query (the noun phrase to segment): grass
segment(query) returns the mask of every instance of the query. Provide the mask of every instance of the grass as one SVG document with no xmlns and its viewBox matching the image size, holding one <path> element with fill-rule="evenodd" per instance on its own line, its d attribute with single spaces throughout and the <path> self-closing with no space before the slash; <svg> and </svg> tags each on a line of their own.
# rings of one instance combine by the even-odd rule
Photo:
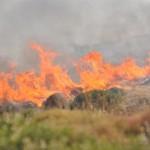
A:
<svg viewBox="0 0 150 150">
<path fill-rule="evenodd" d="M 144 139 L 142 136 L 142 131 L 141 120 L 146 119 L 145 115 L 139 115 L 132 118 L 110 115 L 112 114 L 106 114 L 99 112 L 83 111 L 55 110 L 30 110 L 17 113 L 6 112 L 0 115 L 0 150 L 148 150 L 150 145 L 144 141 Z M 136 122 L 136 126 L 132 125 Z"/>
</svg>

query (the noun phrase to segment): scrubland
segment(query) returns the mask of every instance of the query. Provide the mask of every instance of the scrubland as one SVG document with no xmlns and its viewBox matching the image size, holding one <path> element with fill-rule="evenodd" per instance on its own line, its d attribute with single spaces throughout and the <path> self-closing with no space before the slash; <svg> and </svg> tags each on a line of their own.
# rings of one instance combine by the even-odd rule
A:
<svg viewBox="0 0 150 150">
<path fill-rule="evenodd" d="M 129 91 L 125 94 L 119 93 L 114 89 L 110 91 L 97 91 L 87 92 L 85 96 L 83 93 L 75 98 L 70 108 L 63 108 L 51 107 L 52 103 L 47 103 L 48 107 L 44 108 L 28 108 L 28 104 L 25 109 L 17 110 L 17 111 L 10 105 L 2 105 L 2 108 L 0 112 L 0 150 L 150 150 L 150 112 L 149 108 L 150 96 L 148 92 L 148 88 L 143 87 L 141 88 L 135 88 Z M 118 93 L 116 96 L 115 93 Z"/>
<path fill-rule="evenodd" d="M 150 111 L 149 111 L 131 116 L 119 116 L 111 114 L 103 113 L 99 111 L 92 112 L 90 111 L 72 110 L 74 111 L 66 110 L 62 110 L 55 109 L 51 110 L 31 110 L 25 111 L 18 113 L 15 112 L 11 113 L 5 113 L 1 114 L 0 119 L 0 150 L 45 150 L 49 149 L 58 150 L 148 150 L 150 146 L 149 140 L 149 132 L 150 128 L 148 124 L 150 123 Z"/>
</svg>

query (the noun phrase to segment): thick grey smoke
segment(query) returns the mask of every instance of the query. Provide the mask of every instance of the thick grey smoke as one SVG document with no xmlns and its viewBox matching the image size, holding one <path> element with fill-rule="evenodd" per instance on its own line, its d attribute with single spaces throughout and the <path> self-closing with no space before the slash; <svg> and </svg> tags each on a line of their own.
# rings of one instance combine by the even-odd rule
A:
<svg viewBox="0 0 150 150">
<path fill-rule="evenodd" d="M 150 0 L 75 0 L 6 0 L 1 0 L 0 3 L 0 58 L 8 57 L 16 60 L 19 64 L 23 62 L 27 62 L 26 65 L 30 65 L 36 57 L 31 57 L 30 50 L 28 50 L 28 44 L 32 41 L 40 43 L 50 48 L 58 50 L 68 57 L 68 62 L 70 58 L 79 56 L 92 49 L 96 49 L 100 51 L 105 55 L 106 59 L 116 62 L 122 58 L 130 55 L 135 57 L 139 60 L 143 60 L 147 55 L 147 53 L 150 49 Z"/>
</svg>

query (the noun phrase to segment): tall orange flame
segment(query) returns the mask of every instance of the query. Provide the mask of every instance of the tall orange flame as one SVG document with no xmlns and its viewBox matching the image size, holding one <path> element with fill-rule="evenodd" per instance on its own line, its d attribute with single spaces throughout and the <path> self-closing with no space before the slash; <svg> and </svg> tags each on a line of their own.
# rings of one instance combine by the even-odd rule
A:
<svg viewBox="0 0 150 150">
<path fill-rule="evenodd" d="M 105 88 L 104 89 L 109 87 L 114 86 L 120 83 L 121 81 L 126 80 L 131 81 L 129 80 L 134 80 L 145 77 L 150 75 L 150 63 L 149 63 L 143 67 L 138 66 L 133 58 L 129 58 L 125 60 L 119 65 L 115 65 L 107 63 L 104 61 L 102 56 L 100 53 L 96 52 L 93 51 L 82 58 L 78 66 L 78 71 L 80 75 L 81 81 L 81 85 L 83 85 L 85 89 L 101 88 Z"/>
<path fill-rule="evenodd" d="M 101 54 L 95 51 L 89 53 L 80 59 L 76 66 L 80 79 L 79 83 L 74 82 L 69 75 L 65 69 L 60 66 L 55 64 L 54 61 L 58 54 L 53 51 L 48 51 L 44 49 L 44 48 L 37 44 L 32 44 L 32 48 L 38 53 L 39 59 L 40 73 L 36 73 L 35 71 L 30 71 L 18 73 L 12 70 L 15 66 L 12 64 L 12 68 L 10 72 L 0 72 L 0 101 L 31 101 L 35 103 L 40 106 L 45 99 L 52 94 L 56 92 L 62 92 L 67 95 L 73 89 L 77 87 L 81 87 L 85 90 L 96 89 L 106 89 L 112 87 L 121 85 L 122 81 L 125 80 L 130 81 L 150 76 L 150 61 L 148 61 L 146 65 L 142 67 L 136 64 L 135 60 L 131 58 L 126 59 L 122 63 L 118 65 L 114 65 L 109 63 L 106 63 Z"/>
</svg>

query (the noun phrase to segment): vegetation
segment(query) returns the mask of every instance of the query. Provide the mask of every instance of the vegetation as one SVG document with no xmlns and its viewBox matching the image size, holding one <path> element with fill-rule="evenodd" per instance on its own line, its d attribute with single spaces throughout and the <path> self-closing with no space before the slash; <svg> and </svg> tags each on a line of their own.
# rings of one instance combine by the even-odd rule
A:
<svg viewBox="0 0 150 150">
<path fill-rule="evenodd" d="M 96 111 L 95 112 L 74 110 L 73 111 L 67 110 L 60 110 L 56 109 L 50 110 L 41 110 L 33 109 L 25 111 L 17 112 L 7 112 L 1 113 L 0 118 L 0 150 L 63 150 L 148 150 L 150 146 L 148 139 L 145 134 L 145 129 L 143 123 L 150 123 L 150 111 L 132 117 L 128 117 L 116 116 L 111 114 L 107 114 Z"/>
<path fill-rule="evenodd" d="M 35 104 L 28 102 L 16 103 L 18 102 L 4 102 L 0 104 L 0 150 L 149 150 L 150 144 L 150 115 L 149 104 L 150 96 L 148 90 L 136 88 L 131 91 L 123 91 L 117 88 L 113 88 L 108 90 L 94 90 L 83 93 L 77 92 L 73 92 L 78 95 L 71 101 L 67 101 L 63 94 L 57 93 L 51 96 L 44 102 L 42 107 L 38 108 Z M 73 110 L 69 110 L 71 106 Z"/>
<path fill-rule="evenodd" d="M 117 107 L 120 102 L 122 101 L 124 93 L 121 89 L 115 88 L 111 88 L 113 89 L 105 90 L 94 90 L 79 94 L 74 100 L 71 107 L 73 108 L 71 109 L 84 109 L 95 110 L 110 111 L 116 107 Z"/>
</svg>

